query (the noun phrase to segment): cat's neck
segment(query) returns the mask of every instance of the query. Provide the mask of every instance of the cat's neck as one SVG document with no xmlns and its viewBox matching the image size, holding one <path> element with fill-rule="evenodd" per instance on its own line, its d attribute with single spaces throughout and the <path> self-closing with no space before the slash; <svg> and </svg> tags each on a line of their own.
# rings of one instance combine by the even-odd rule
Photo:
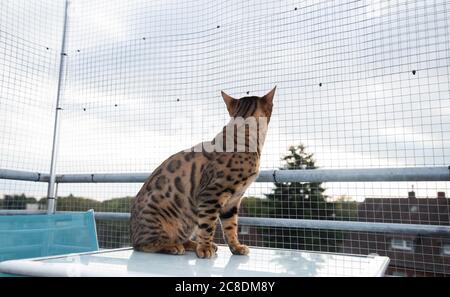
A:
<svg viewBox="0 0 450 297">
<path fill-rule="evenodd" d="M 233 118 L 223 127 L 221 132 L 217 134 L 213 141 L 213 144 L 220 148 L 225 152 L 252 152 L 260 155 L 263 147 L 268 128 L 267 122 L 263 119 L 250 120 L 236 119 Z"/>
</svg>

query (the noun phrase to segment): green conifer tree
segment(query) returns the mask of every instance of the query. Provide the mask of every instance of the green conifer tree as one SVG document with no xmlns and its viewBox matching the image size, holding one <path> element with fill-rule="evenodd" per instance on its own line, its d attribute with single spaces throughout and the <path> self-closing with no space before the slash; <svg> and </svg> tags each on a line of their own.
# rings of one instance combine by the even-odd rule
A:
<svg viewBox="0 0 450 297">
<path fill-rule="evenodd" d="M 274 218 L 297 219 L 320 220 L 327 220 L 334 219 L 335 215 L 333 204 L 326 201 L 325 190 L 319 182 L 302 183 L 298 182 L 276 182 L 272 193 L 266 194 L 269 216 Z M 339 232 L 323 230 L 284 228 L 271 228 L 264 232 L 264 240 L 269 246 L 281 248 L 287 248 L 303 250 L 336 251 L 338 247 L 339 238 L 341 237 Z M 305 146 L 301 144 L 299 145 L 290 147 L 288 153 L 282 159 L 285 163 L 281 170 L 312 170 L 317 168 L 312 153 L 308 153 Z"/>
</svg>

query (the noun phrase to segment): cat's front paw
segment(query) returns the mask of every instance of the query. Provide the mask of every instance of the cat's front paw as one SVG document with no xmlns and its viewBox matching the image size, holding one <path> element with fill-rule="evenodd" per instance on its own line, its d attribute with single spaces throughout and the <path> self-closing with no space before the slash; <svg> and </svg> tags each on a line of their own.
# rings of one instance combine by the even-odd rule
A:
<svg viewBox="0 0 450 297">
<path fill-rule="evenodd" d="M 213 257 L 216 253 L 217 249 L 217 246 L 213 243 L 209 243 L 211 244 L 198 244 L 196 249 L 196 253 L 199 258 L 209 258 Z"/>
<path fill-rule="evenodd" d="M 249 252 L 249 248 L 245 245 L 241 244 L 233 246 L 229 246 L 231 252 L 235 255 L 248 255 L 250 251 Z"/>
</svg>

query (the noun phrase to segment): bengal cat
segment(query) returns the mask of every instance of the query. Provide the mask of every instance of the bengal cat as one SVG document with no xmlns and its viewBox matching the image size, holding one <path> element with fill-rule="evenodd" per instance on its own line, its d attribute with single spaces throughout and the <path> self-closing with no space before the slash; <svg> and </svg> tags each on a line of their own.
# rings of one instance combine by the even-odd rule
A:
<svg viewBox="0 0 450 297">
<path fill-rule="evenodd" d="M 212 141 L 203 142 L 187 150 L 176 153 L 163 162 L 151 175 L 141 188 L 133 202 L 131 210 L 131 239 L 134 250 L 146 252 L 160 252 L 172 254 L 184 254 L 186 250 L 192 250 L 201 258 L 209 258 L 215 255 L 217 248 L 213 241 L 217 221 L 220 217 L 225 238 L 232 253 L 238 255 L 245 255 L 249 253 L 248 247 L 240 243 L 237 237 L 237 216 L 242 196 L 245 191 L 258 175 L 261 151 L 272 111 L 275 88 L 263 97 L 247 97 L 235 99 L 222 92 L 222 96 L 230 116 L 230 121 Z"/>
</svg>

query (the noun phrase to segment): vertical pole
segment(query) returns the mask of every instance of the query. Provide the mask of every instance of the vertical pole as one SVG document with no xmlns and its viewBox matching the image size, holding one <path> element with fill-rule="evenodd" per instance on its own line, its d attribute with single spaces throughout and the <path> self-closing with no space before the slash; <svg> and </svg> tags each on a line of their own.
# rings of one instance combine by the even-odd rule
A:
<svg viewBox="0 0 450 297">
<path fill-rule="evenodd" d="M 59 140 L 59 113 L 61 109 L 60 105 L 60 101 L 65 62 L 66 52 L 66 32 L 67 26 L 68 12 L 69 0 L 66 0 L 65 5 L 64 21 L 64 25 L 62 34 L 62 38 L 60 58 L 59 72 L 57 92 L 56 105 L 54 124 L 53 137 L 50 170 L 47 195 L 47 213 L 52 215 L 55 211 L 56 187 L 56 162 Z"/>
</svg>

